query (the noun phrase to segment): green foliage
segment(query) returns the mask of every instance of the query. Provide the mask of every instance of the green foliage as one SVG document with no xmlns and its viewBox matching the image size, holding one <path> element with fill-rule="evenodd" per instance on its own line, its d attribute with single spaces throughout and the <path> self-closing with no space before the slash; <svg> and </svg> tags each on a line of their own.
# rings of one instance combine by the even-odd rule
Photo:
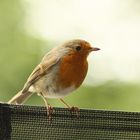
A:
<svg viewBox="0 0 140 140">
<path fill-rule="evenodd" d="M 19 0 L 11 0 L 13 1 L 7 0 L 1 0 L 0 3 L 0 64 L 1 68 L 0 75 L 0 96 L 1 100 L 6 100 L 15 94 L 23 85 L 26 80 L 27 77 L 31 71 L 35 66 L 39 60 L 41 53 L 41 49 L 44 44 L 45 43 L 38 39 L 36 39 L 32 37 L 26 33 L 23 27 L 24 13 L 24 11 L 21 4 Z"/>
<path fill-rule="evenodd" d="M 40 60 L 41 56 L 41 51 L 44 45 L 46 46 L 45 42 L 40 39 L 35 38 L 26 33 L 23 24 L 25 13 L 20 0 L 0 0 L 0 67 L 0 101 L 7 101 L 22 88 L 27 78 L 33 69 Z M 72 94 L 66 97 L 66 101 L 73 105 L 83 108 L 107 109 L 119 110 L 140 111 L 140 104 L 139 100 L 140 94 L 140 89 L 139 85 L 127 84 L 120 83 L 116 82 L 110 82 L 100 86 L 92 87 L 84 86 L 80 88 Z M 41 98 L 40 98 L 35 94 L 29 100 L 26 104 L 39 105 L 45 105 Z M 63 106 L 58 100 L 54 99 L 55 100 L 49 100 L 50 103 L 55 106 Z"/>
</svg>

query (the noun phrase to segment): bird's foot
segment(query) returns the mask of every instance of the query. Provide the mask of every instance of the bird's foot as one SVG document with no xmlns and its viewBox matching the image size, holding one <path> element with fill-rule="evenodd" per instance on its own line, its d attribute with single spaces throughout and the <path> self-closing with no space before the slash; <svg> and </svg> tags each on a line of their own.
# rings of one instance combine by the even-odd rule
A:
<svg viewBox="0 0 140 140">
<path fill-rule="evenodd" d="M 78 107 L 74 107 L 74 106 L 70 108 L 71 113 L 72 112 L 75 112 L 77 116 L 78 117 L 79 117 L 79 113 L 80 109 Z"/>
<path fill-rule="evenodd" d="M 49 118 L 49 120 L 51 120 L 53 111 L 54 110 L 52 106 L 48 105 L 47 108 L 47 114 Z"/>
</svg>

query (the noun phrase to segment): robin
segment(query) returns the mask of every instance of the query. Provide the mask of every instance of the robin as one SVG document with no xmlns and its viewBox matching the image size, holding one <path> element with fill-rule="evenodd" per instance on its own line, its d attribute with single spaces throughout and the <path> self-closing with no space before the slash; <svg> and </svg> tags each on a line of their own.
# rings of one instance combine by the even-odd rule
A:
<svg viewBox="0 0 140 140">
<path fill-rule="evenodd" d="M 60 46 L 53 49 L 44 56 L 41 62 L 33 71 L 27 80 L 22 90 L 17 93 L 8 103 L 11 104 L 21 104 L 29 97 L 35 92 L 42 97 L 44 101 L 47 108 L 48 115 L 50 115 L 52 111 L 52 107 L 50 105 L 47 101 L 48 98 L 57 98 L 61 101 L 70 109 L 75 108 L 73 107 L 71 108 L 62 98 L 64 97 L 76 89 L 81 85 L 84 80 L 87 73 L 88 67 L 87 56 L 88 56 L 90 52 L 101 50 L 98 48 L 93 48 L 87 41 L 78 39 L 74 39 L 76 40 L 71 40 L 67 42 L 66 42 Z"/>
</svg>

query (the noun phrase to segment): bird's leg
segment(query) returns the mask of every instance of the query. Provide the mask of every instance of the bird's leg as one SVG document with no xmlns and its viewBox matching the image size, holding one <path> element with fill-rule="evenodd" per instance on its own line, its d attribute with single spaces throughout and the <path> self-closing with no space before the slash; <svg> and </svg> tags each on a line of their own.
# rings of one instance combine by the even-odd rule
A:
<svg viewBox="0 0 140 140">
<path fill-rule="evenodd" d="M 60 101 L 64 104 L 65 104 L 66 107 L 67 105 L 68 109 L 71 109 L 71 107 L 61 98 L 60 97 Z"/>
<path fill-rule="evenodd" d="M 53 106 L 52 108 L 48 102 L 47 103 L 47 98 L 45 97 L 44 96 L 41 92 L 40 95 L 44 101 L 45 103 L 45 105 L 47 109 L 47 113 L 49 117 L 50 120 L 51 118 L 51 116 L 53 112 Z"/>
<path fill-rule="evenodd" d="M 67 104 L 61 97 L 60 100 L 60 101 L 67 106 L 70 111 L 72 111 L 76 112 L 77 116 L 79 116 L 79 108 L 77 107 L 72 106 L 72 107 Z"/>
</svg>

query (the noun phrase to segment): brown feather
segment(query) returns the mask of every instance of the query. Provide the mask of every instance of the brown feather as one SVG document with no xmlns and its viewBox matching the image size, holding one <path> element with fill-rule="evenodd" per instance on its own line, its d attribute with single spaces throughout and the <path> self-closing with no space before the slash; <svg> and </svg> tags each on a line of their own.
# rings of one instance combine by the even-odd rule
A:
<svg viewBox="0 0 140 140">
<path fill-rule="evenodd" d="M 79 87 L 82 83 L 87 73 L 88 65 L 87 61 L 83 55 L 79 54 L 79 55 L 72 54 L 68 56 L 67 56 L 62 59 L 60 63 L 59 76 L 60 82 L 59 80 L 58 84 L 61 83 L 62 87 L 69 87 L 73 85 L 76 85 L 74 86 Z"/>
</svg>

